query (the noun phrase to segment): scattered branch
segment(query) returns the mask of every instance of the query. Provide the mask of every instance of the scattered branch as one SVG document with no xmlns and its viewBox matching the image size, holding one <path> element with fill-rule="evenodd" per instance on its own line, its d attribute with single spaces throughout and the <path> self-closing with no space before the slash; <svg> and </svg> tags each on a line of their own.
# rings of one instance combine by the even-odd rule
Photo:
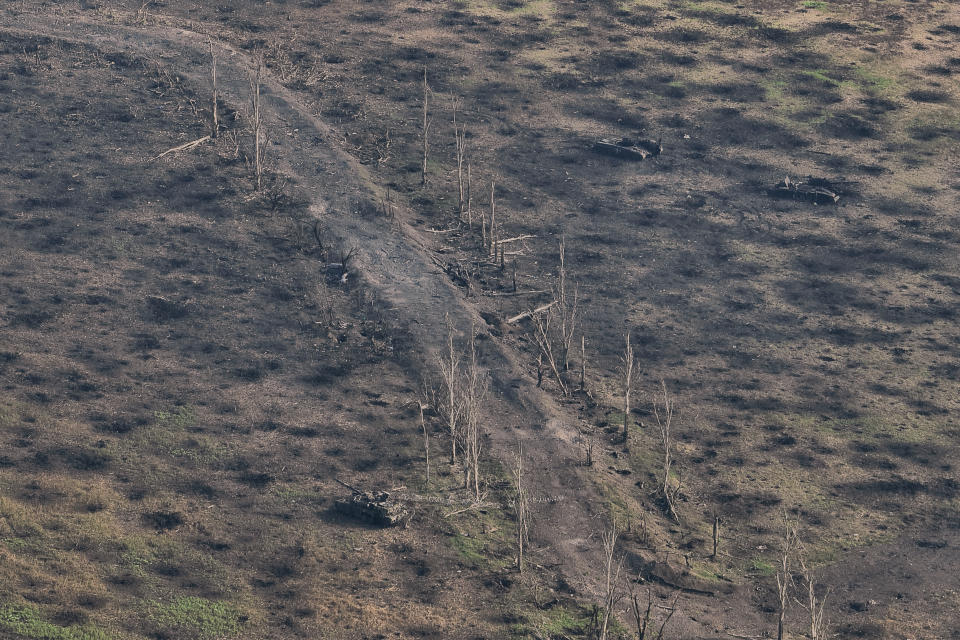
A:
<svg viewBox="0 0 960 640">
<path fill-rule="evenodd" d="M 195 149 L 205 142 L 211 139 L 211 135 L 208 135 L 198 139 L 172 148 L 167 150 L 155 157 L 148 160 L 151 162 L 159 159 L 169 154 L 181 151 L 189 151 Z"/>
<path fill-rule="evenodd" d="M 522 320 L 536 315 L 542 313 L 557 304 L 556 300 L 549 302 L 534 309 L 523 312 L 506 320 L 506 324 L 514 324 Z"/>
</svg>

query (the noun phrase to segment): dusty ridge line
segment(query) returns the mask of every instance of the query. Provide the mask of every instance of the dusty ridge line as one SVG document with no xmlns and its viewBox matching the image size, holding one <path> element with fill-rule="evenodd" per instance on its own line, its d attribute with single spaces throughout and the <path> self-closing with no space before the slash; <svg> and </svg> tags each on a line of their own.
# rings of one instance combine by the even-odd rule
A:
<svg viewBox="0 0 960 640">
<path fill-rule="evenodd" d="M 418 366 L 425 372 L 443 345 L 446 315 L 463 331 L 487 325 L 429 260 L 425 241 L 407 224 L 400 233 L 380 217 L 362 218 L 358 204 L 376 204 L 376 188 L 365 167 L 330 144 L 338 137 L 329 126 L 310 114 L 289 91 L 267 77 L 262 80 L 263 122 L 272 139 L 283 143 L 270 149 L 282 171 L 295 177 L 311 196 L 310 213 L 322 220 L 344 248 L 357 247 L 357 262 L 363 279 L 398 318 L 424 352 Z M 490 338 L 480 342 L 482 363 L 490 370 L 497 393 L 489 414 L 489 431 L 494 450 L 507 460 L 520 437 L 525 443 L 527 476 L 534 489 L 556 499 L 539 505 L 535 535 L 545 546 L 543 562 L 560 567 L 570 583 L 587 592 L 597 592 L 598 544 L 588 542 L 602 527 L 600 499 L 574 468 L 575 452 L 570 428 L 565 428 L 556 404 L 527 380 L 515 356 Z M 70 20 L 48 16 L 29 15 L 29 23 L 10 21 L 0 25 L 0 31 L 25 37 L 49 38 L 77 45 L 153 59 L 177 73 L 201 95 L 209 90 L 209 37 L 198 33 L 169 27 L 135 28 L 116 24 L 104 25 L 76 15 Z M 218 88 L 223 101 L 243 108 L 249 102 L 252 61 L 234 48 L 214 40 L 218 56 Z"/>
</svg>

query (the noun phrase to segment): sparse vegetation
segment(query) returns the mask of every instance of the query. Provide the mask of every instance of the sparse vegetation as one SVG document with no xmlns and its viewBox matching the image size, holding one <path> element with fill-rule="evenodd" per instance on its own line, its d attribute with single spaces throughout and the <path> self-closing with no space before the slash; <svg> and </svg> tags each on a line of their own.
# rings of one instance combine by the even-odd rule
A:
<svg viewBox="0 0 960 640">
<path fill-rule="evenodd" d="M 231 605 L 198 597 L 182 597 L 166 604 L 155 604 L 149 615 L 151 620 L 163 630 L 201 639 L 222 638 L 237 635 L 242 629 L 244 616 L 236 608 Z"/>
<path fill-rule="evenodd" d="M 957 22 L 943 3 L 615 2 L 381 3 L 375 7 L 337 0 L 218 3 L 20 0 L 0 6 L 0 113 L 9 155 L 0 176 L 0 383 L 0 576 L 0 635 L 32 638 L 403 637 L 629 637 L 653 638 L 757 635 L 777 622 L 780 637 L 941 637 L 960 626 L 949 586 L 955 578 L 956 428 L 958 249 L 955 214 Z M 413 515 L 402 527 L 379 529 L 330 508 L 346 489 L 337 480 L 401 500 Z M 846 187 L 837 205 L 768 197 L 770 187 L 783 179 L 829 178 Z M 619 580 L 591 527 L 602 513 L 622 527 L 614 545 L 636 580 Z M 598 139 L 655 141 L 660 152 L 637 162 L 594 153 Z M 795 524 L 788 546 L 772 522 L 781 511 Z M 435 463 L 434 440 L 450 452 L 450 465 Z M 525 458 L 509 473 L 519 436 Z M 435 386 L 411 404 L 423 378 Z"/>
<path fill-rule="evenodd" d="M 112 635 L 90 626 L 81 626 L 77 625 L 61 626 L 45 621 L 37 608 L 27 605 L 7 605 L 0 608 L 0 629 L 20 637 L 38 640 L 112 640 Z"/>
</svg>

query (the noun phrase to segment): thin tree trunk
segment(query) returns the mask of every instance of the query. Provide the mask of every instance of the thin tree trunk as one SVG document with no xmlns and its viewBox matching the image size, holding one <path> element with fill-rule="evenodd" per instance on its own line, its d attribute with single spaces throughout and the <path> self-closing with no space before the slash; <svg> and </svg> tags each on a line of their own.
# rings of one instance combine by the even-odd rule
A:
<svg viewBox="0 0 960 640">
<path fill-rule="evenodd" d="M 425 185 L 427 178 L 427 168 L 429 148 L 428 138 L 429 122 L 428 116 L 429 102 L 429 88 L 427 80 L 427 69 L 424 65 L 423 74 L 423 120 L 422 161 L 421 185 Z"/>
<path fill-rule="evenodd" d="M 212 69 L 212 111 L 211 134 L 211 138 L 216 139 L 219 131 L 218 108 L 218 96 L 217 73 L 217 60 L 212 41 L 209 45 L 211 57 Z"/>
<path fill-rule="evenodd" d="M 430 450 L 428 434 L 424 417 L 424 406 L 422 403 L 418 403 L 419 405 L 421 424 L 423 430 L 425 450 L 426 474 L 426 482 L 429 486 L 430 478 Z"/>
<path fill-rule="evenodd" d="M 466 195 L 466 207 L 468 227 L 472 229 L 472 211 L 471 180 L 471 164 L 468 160 L 467 165 Z"/>
<path fill-rule="evenodd" d="M 495 257 L 497 248 L 496 241 L 495 194 L 495 181 L 491 180 L 490 199 L 490 249 L 489 253 Z"/>
</svg>

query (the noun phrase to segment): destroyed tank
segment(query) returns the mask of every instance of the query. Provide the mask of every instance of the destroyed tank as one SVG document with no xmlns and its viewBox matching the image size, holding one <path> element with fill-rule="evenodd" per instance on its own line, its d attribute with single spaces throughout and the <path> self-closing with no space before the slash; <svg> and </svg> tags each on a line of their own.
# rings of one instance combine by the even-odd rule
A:
<svg viewBox="0 0 960 640">
<path fill-rule="evenodd" d="M 400 525 L 406 520 L 408 513 L 405 507 L 397 501 L 391 499 L 389 493 L 384 492 L 355 491 L 350 497 L 336 500 L 334 504 L 336 511 L 348 517 L 374 526 L 387 527 Z"/>
<path fill-rule="evenodd" d="M 636 140 L 629 138 L 618 139 L 600 139 L 594 143 L 594 149 L 598 152 L 610 156 L 632 160 L 643 160 L 652 156 L 657 156 L 662 153 L 663 148 L 660 140 L 644 139 Z"/>
<path fill-rule="evenodd" d="M 804 182 L 798 182 L 787 177 L 768 191 L 769 196 L 809 201 L 815 204 L 837 204 L 840 199 L 835 186 L 830 180 L 810 177 Z"/>
</svg>

